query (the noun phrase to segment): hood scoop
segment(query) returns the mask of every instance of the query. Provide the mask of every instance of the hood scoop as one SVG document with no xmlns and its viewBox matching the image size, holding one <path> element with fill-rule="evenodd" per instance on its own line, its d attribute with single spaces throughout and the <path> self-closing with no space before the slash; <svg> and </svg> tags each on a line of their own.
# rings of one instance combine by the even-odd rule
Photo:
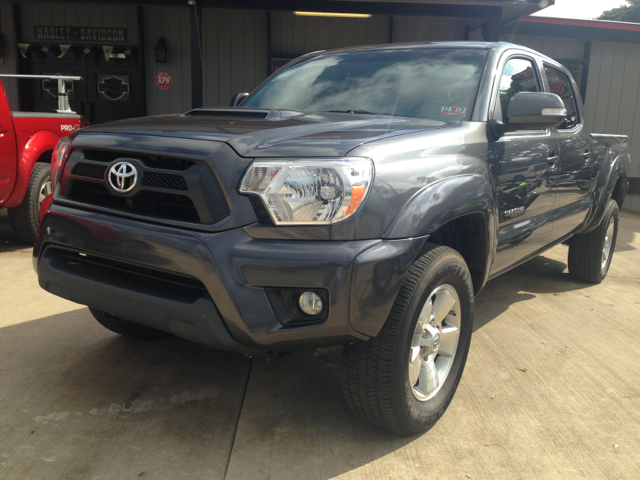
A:
<svg viewBox="0 0 640 480">
<path fill-rule="evenodd" d="M 186 112 L 181 116 L 203 116 L 225 118 L 250 119 L 270 120 L 275 121 L 288 119 L 292 117 L 305 115 L 304 112 L 284 110 L 251 109 L 245 108 L 198 108 Z"/>
</svg>

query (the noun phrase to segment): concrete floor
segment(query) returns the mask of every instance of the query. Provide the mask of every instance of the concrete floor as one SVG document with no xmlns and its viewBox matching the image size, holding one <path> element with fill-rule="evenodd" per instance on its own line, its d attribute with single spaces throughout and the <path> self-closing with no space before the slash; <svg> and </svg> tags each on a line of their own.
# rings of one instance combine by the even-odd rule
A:
<svg viewBox="0 0 640 480">
<path fill-rule="evenodd" d="M 617 249 L 608 279 L 599 286 L 572 283 L 566 271 L 567 247 L 561 246 L 489 283 L 477 299 L 476 323 L 468 363 L 458 392 L 446 414 L 428 434 L 405 440 L 370 426 L 352 415 L 341 398 L 337 366 L 302 351 L 269 363 L 202 348 L 176 338 L 141 344 L 113 335 L 94 321 L 87 309 L 41 291 L 31 266 L 31 250 L 12 242 L 4 213 L 0 212 L 0 479 L 224 479 L 430 479 L 523 479 L 538 478 L 639 479 L 640 471 L 640 215 L 623 211 Z"/>
</svg>

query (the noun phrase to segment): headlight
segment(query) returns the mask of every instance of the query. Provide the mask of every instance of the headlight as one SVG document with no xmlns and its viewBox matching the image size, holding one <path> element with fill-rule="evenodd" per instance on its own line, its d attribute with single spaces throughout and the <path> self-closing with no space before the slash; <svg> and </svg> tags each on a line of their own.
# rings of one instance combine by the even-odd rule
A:
<svg viewBox="0 0 640 480">
<path fill-rule="evenodd" d="M 61 180 L 62 167 L 69 153 L 72 141 L 69 137 L 63 137 L 58 142 L 52 153 L 51 164 L 51 178 L 53 190 Z"/>
<path fill-rule="evenodd" d="M 239 189 L 240 193 L 258 195 L 262 200 L 276 225 L 308 225 L 331 224 L 345 219 L 355 213 L 363 201 L 372 183 L 373 175 L 373 161 L 365 158 L 346 158 L 338 160 L 302 160 L 258 161 L 254 162 L 244 176 Z"/>
</svg>

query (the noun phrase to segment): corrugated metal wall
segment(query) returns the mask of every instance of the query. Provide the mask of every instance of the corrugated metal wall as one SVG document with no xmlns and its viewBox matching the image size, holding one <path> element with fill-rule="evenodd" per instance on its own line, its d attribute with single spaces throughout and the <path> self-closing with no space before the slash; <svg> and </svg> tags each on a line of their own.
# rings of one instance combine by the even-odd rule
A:
<svg viewBox="0 0 640 480">
<path fill-rule="evenodd" d="M 191 59 L 191 35 L 190 16 L 192 9 L 186 7 L 143 7 L 144 26 L 145 84 L 147 107 L 147 115 L 153 115 L 175 113 L 182 113 L 190 109 L 192 104 Z M 157 44 L 160 37 L 165 38 L 167 45 L 167 63 L 156 63 L 153 47 Z M 165 90 L 159 88 L 156 84 L 156 76 L 160 73 L 168 73 L 172 78 L 172 86 Z"/>
<path fill-rule="evenodd" d="M 272 56 L 279 57 L 296 56 L 315 51 L 360 45 L 388 43 L 390 20 L 389 16 L 373 16 L 369 18 L 348 18 L 297 16 L 291 13 L 273 12 L 271 16 L 271 48 Z"/>
<path fill-rule="evenodd" d="M 3 3 L 0 6 L 0 30 L 4 36 L 4 55 L 0 60 L 0 73 L 9 74 L 17 72 L 17 49 L 15 30 L 13 22 L 13 12 L 11 4 Z M 18 93 L 17 80 L 13 79 L 3 79 L 2 82 L 5 88 L 9 101 L 12 110 L 18 110 Z"/>
<path fill-rule="evenodd" d="M 590 70 L 586 99 L 585 112 L 586 118 L 593 132 L 628 135 L 630 139 L 630 150 L 632 157 L 632 169 L 629 176 L 640 177 L 640 88 L 640 45 L 632 44 L 594 41 L 592 44 Z M 627 198 L 626 207 L 640 210 L 640 194 Z"/>
<path fill-rule="evenodd" d="M 139 45 L 139 34 L 137 10 L 136 5 L 112 5 L 54 4 L 41 4 L 24 2 L 20 5 L 21 11 L 21 40 L 27 43 L 36 41 L 34 33 L 34 26 L 68 26 L 91 27 L 114 27 L 127 28 L 128 45 L 135 46 Z M 91 45 L 102 42 L 86 42 Z"/>
</svg>

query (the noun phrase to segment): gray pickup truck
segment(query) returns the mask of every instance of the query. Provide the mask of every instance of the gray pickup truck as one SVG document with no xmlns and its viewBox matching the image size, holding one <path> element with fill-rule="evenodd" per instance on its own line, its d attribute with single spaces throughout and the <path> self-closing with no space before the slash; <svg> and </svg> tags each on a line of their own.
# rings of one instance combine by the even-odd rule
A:
<svg viewBox="0 0 640 480">
<path fill-rule="evenodd" d="M 429 429 L 446 410 L 461 378 L 472 335 L 474 299 L 486 282 L 562 242 L 569 246 L 568 269 L 576 281 L 598 283 L 606 277 L 613 255 L 618 227 L 618 212 L 627 191 L 627 137 L 592 135 L 586 126 L 576 84 L 564 66 L 532 50 L 507 43 L 437 43 L 364 47 L 309 54 L 294 60 L 249 94 L 235 95 L 232 108 L 202 108 L 184 114 L 127 120 L 84 129 L 61 141 L 54 153 L 54 194 L 43 203 L 40 230 L 33 258 L 40 285 L 49 292 L 87 306 L 102 325 L 119 334 L 143 340 L 170 333 L 209 346 L 250 355 L 343 345 L 341 373 L 346 402 L 362 418 L 399 434 L 412 435 Z"/>
</svg>

